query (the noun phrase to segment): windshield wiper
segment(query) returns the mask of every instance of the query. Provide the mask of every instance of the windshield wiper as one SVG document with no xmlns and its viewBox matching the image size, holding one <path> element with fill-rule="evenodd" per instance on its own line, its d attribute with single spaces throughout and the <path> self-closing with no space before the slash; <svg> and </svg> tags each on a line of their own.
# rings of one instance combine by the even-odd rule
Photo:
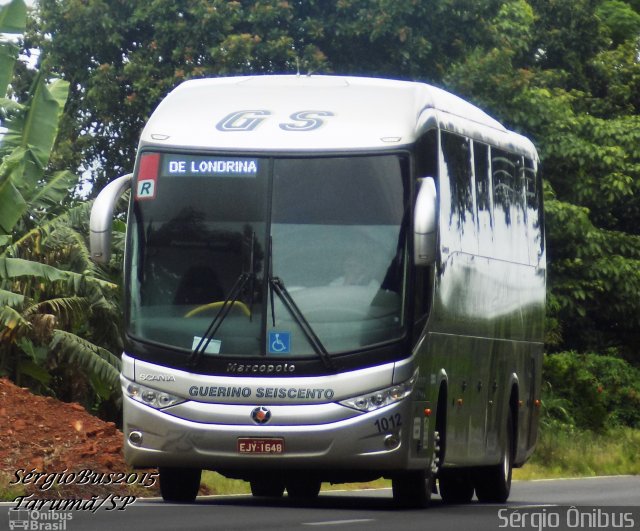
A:
<svg viewBox="0 0 640 531">
<path fill-rule="evenodd" d="M 252 232 L 251 241 L 249 273 L 241 273 L 232 287 L 226 299 L 196 346 L 193 350 L 188 361 L 189 365 L 193 367 L 196 366 L 213 338 L 237 300 L 247 282 L 250 281 L 249 319 L 252 321 L 253 314 L 255 279 L 255 267 L 254 263 L 255 253 L 255 232 Z"/>
<path fill-rule="evenodd" d="M 209 326 L 192 352 L 189 358 L 188 363 L 191 367 L 195 367 L 223 322 L 234 305 L 247 282 L 254 276 L 254 272 L 248 273 L 241 273 L 231 289 L 227 297 L 211 322 Z"/>
<path fill-rule="evenodd" d="M 327 369 L 334 371 L 336 370 L 334 363 L 328 352 L 315 332 L 295 302 L 286 288 L 283 281 L 278 277 L 269 277 L 269 283 L 273 293 L 275 292 L 301 329 L 314 350 L 318 355 Z M 271 299 L 273 313 L 273 295 Z M 275 327 L 275 315 L 272 313 L 274 322 Z"/>
</svg>

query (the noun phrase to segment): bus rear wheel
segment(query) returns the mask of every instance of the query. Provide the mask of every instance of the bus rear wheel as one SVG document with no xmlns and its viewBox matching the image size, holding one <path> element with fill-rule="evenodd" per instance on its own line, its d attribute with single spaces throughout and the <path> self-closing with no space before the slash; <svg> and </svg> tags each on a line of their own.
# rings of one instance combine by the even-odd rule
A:
<svg viewBox="0 0 640 531">
<path fill-rule="evenodd" d="M 160 486 L 160 490 L 164 501 L 171 502 L 190 503 L 194 502 L 199 491 L 201 476 L 201 469 L 164 467 L 159 467 Z"/>
<path fill-rule="evenodd" d="M 510 494 L 512 475 L 512 463 L 514 452 L 513 414 L 510 409 L 507 419 L 506 431 L 501 460 L 499 464 L 489 467 L 483 467 L 476 470 L 474 480 L 476 496 L 480 502 L 489 503 L 502 503 L 506 502 Z"/>
</svg>

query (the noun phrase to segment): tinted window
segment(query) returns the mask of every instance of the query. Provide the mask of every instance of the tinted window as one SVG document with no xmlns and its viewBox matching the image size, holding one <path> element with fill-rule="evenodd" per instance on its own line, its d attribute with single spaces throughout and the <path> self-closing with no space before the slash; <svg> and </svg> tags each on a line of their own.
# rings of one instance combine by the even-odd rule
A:
<svg viewBox="0 0 640 531">
<path fill-rule="evenodd" d="M 495 253 L 497 257 L 508 260 L 521 263 L 528 263 L 528 249 L 526 228 L 524 182 L 522 172 L 522 157 L 496 149 L 491 149 L 492 165 L 493 197 L 495 228 Z"/>
<path fill-rule="evenodd" d="M 458 233 L 460 250 L 476 254 L 477 248 L 475 225 L 475 216 L 472 183 L 472 173 L 470 140 L 456 135 L 443 132 L 441 135 L 443 163 L 440 177 L 443 193 L 442 209 L 447 209 L 445 217 L 441 218 L 449 229 Z M 450 199 L 450 205 L 443 204 L 447 195 Z M 454 249 L 458 246 L 450 246 Z"/>
<path fill-rule="evenodd" d="M 476 200 L 478 227 L 479 255 L 490 256 L 493 254 L 493 215 L 491 203 L 491 181 L 489 169 L 489 151 L 488 146 L 474 141 L 474 172 L 476 191 Z"/>
<path fill-rule="evenodd" d="M 530 243 L 530 263 L 536 266 L 544 250 L 543 223 L 543 214 L 541 198 L 540 180 L 537 171 L 537 163 L 529 159 L 525 159 L 524 172 L 524 180 L 526 196 L 527 218 Z"/>
</svg>

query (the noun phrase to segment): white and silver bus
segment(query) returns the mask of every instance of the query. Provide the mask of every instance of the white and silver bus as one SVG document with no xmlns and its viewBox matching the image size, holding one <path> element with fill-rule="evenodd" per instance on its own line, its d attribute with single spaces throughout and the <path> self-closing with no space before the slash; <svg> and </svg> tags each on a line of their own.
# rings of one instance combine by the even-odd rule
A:
<svg viewBox="0 0 640 531">
<path fill-rule="evenodd" d="M 472 104 L 428 84 L 367 78 L 320 76 L 262 76 L 191 80 L 180 85 L 163 100 L 144 127 L 133 174 L 113 180 L 95 200 L 91 219 L 92 257 L 99 262 L 109 261 L 111 220 L 117 198 L 131 186 L 125 259 L 125 351 L 122 357 L 125 457 L 133 467 L 159 467 L 161 491 L 165 501 L 194 501 L 203 469 L 248 481 L 255 496 L 316 497 L 322 482 L 336 483 L 391 478 L 394 499 L 403 506 L 425 506 L 435 491 L 447 502 L 489 501 L 502 502 L 509 496 L 512 468 L 523 465 L 535 447 L 539 412 L 546 269 L 541 187 L 536 149 L 529 140 L 507 129 Z"/>
</svg>

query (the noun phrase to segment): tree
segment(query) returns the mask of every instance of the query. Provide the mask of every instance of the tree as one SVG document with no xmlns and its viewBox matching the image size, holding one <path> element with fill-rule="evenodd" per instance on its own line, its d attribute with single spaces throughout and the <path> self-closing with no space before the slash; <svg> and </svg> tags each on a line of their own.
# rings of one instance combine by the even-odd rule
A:
<svg viewBox="0 0 640 531">
<path fill-rule="evenodd" d="M 640 32 L 640 15 L 629 3 L 619 0 L 604 0 L 598 7 L 596 12 L 598 16 L 603 22 L 609 36 L 614 46 L 618 46 L 626 42 L 632 42 L 636 41 Z"/>
</svg>

